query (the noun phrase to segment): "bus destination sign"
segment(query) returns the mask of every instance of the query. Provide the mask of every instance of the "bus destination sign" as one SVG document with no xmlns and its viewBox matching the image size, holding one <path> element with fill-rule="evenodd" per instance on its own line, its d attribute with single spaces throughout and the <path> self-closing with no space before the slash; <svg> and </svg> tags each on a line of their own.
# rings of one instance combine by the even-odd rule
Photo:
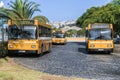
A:
<svg viewBox="0 0 120 80">
<path fill-rule="evenodd" d="M 101 24 L 97 23 L 99 24 L 92 24 L 91 27 L 92 29 L 99 28 L 110 28 L 110 24 L 103 24 L 105 23 Z"/>
<path fill-rule="evenodd" d="M 15 20 L 15 22 L 20 24 L 23 25 L 28 24 L 32 24 L 33 25 L 34 24 L 34 20 Z M 11 22 L 14 23 L 14 21 Z"/>
</svg>

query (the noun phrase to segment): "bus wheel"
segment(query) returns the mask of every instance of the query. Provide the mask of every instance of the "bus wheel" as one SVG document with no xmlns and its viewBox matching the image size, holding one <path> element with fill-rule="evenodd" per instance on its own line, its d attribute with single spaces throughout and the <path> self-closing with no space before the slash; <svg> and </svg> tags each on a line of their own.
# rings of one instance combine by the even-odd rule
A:
<svg viewBox="0 0 120 80">
<path fill-rule="evenodd" d="M 111 54 L 111 51 L 107 51 L 107 54 Z"/>
</svg>

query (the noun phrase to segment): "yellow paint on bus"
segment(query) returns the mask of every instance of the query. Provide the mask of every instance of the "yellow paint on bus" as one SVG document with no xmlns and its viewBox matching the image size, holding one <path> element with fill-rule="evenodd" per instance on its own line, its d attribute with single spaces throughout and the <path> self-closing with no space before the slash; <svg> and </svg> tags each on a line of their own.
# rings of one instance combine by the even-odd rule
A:
<svg viewBox="0 0 120 80">
<path fill-rule="evenodd" d="M 49 51 L 48 52 L 52 51 L 51 50 L 52 46 L 51 30 L 51 26 L 45 23 L 37 21 L 38 20 L 14 20 L 17 22 L 19 22 L 20 26 L 15 24 L 14 21 L 9 20 L 8 21 L 8 54 L 15 53 L 23 53 L 28 54 L 26 53 L 41 54 L 42 56 L 43 52 Z"/>
<path fill-rule="evenodd" d="M 89 24 L 86 31 L 86 49 L 88 53 L 92 51 L 105 51 L 109 53 L 113 52 L 114 47 L 113 36 L 113 28 L 112 24 L 104 23 L 96 23 L 92 24 Z"/>
<path fill-rule="evenodd" d="M 67 40 L 65 36 L 65 32 L 62 30 L 53 30 L 52 33 L 52 43 L 55 44 L 66 44 L 67 42 Z"/>
</svg>

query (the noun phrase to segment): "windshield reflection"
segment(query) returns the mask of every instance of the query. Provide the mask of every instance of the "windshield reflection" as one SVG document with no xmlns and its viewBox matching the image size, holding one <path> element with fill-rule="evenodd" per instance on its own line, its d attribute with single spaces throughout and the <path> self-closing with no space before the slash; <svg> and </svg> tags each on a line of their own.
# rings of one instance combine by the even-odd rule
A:
<svg viewBox="0 0 120 80">
<path fill-rule="evenodd" d="M 95 30 L 90 30 L 89 33 L 89 39 L 93 40 L 100 39 L 101 41 L 101 39 L 105 40 L 109 40 L 112 39 L 112 31 L 109 29 L 97 29 Z"/>
<path fill-rule="evenodd" d="M 13 25 L 14 26 L 10 26 L 8 29 L 8 39 L 17 39 L 19 34 L 19 30 L 17 26 Z"/>
<path fill-rule="evenodd" d="M 14 26 L 10 26 L 8 29 L 8 39 L 36 39 L 36 26 L 23 26 L 22 29 L 18 29 L 18 27 Z"/>
<path fill-rule="evenodd" d="M 63 34 L 53 34 L 53 37 L 56 38 L 65 38 L 65 35 Z"/>
<path fill-rule="evenodd" d="M 22 36 L 21 37 L 25 39 L 36 39 L 36 27 L 34 26 L 24 26 L 22 30 Z"/>
</svg>

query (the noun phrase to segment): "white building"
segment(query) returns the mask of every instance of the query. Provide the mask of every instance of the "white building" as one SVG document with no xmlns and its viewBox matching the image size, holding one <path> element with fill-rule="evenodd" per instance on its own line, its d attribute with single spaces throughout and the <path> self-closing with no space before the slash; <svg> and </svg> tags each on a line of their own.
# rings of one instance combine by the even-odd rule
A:
<svg viewBox="0 0 120 80">
<path fill-rule="evenodd" d="M 77 30 L 81 30 L 81 28 L 76 26 L 75 25 L 76 21 L 74 20 L 69 20 L 67 21 L 54 22 L 50 24 L 54 26 L 52 27 L 60 28 L 65 31 L 67 31 L 71 29 Z"/>
</svg>

